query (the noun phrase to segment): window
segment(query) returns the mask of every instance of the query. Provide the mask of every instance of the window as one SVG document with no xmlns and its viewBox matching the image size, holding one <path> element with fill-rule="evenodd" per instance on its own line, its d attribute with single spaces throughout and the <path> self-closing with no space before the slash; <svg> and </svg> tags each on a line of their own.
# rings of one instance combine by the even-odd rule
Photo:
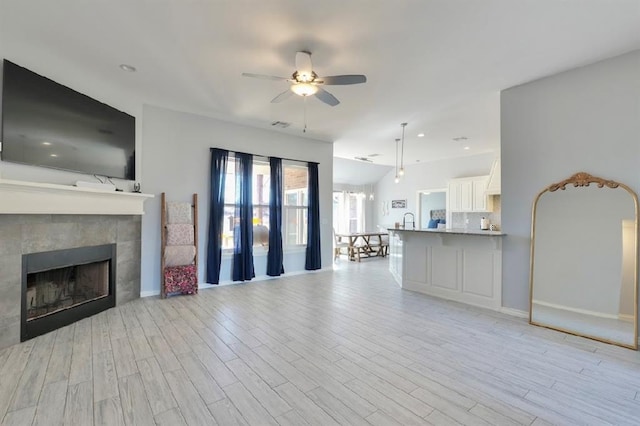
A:
<svg viewBox="0 0 640 426">
<path fill-rule="evenodd" d="M 269 241 L 269 212 L 270 190 L 270 166 L 268 160 L 262 160 L 254 159 L 253 166 L 252 182 L 253 188 L 253 238 L 254 246 L 268 247 Z"/>
<path fill-rule="evenodd" d="M 236 165 L 235 158 L 230 154 L 228 159 L 227 166 L 224 193 L 225 206 L 224 209 L 224 217 L 222 243 L 222 249 L 228 249 L 233 248 L 233 231 L 236 223 L 235 216 L 235 186 L 236 184 L 235 179 L 236 175 L 235 170 Z"/>
<path fill-rule="evenodd" d="M 334 222 L 333 226 L 336 233 L 353 233 L 364 232 L 365 228 L 365 204 L 366 196 L 363 192 L 358 193 L 342 191 L 342 192 L 335 191 L 333 194 L 333 214 Z"/>
<path fill-rule="evenodd" d="M 268 161 L 257 157 L 253 162 L 252 184 L 253 200 L 253 222 L 254 246 L 268 247 L 268 240 L 270 184 L 270 167 Z M 233 236 L 234 228 L 240 219 L 236 217 L 236 160 L 231 154 L 228 159 L 224 198 L 225 204 L 224 214 L 225 218 L 223 230 L 223 249 L 232 249 L 234 243 Z"/>
<path fill-rule="evenodd" d="M 284 189 L 283 224 L 283 246 L 306 245 L 307 229 L 307 217 L 308 203 L 307 199 L 308 177 L 307 166 L 283 163 L 283 185 Z M 252 178 L 253 206 L 253 240 L 254 250 L 260 246 L 268 250 L 269 238 L 270 167 L 268 160 L 263 157 L 254 157 Z M 232 249 L 234 244 L 233 231 L 239 220 L 236 216 L 236 161 L 231 153 L 228 159 L 224 198 L 225 202 L 224 214 L 225 218 L 223 230 L 222 249 Z"/>
<path fill-rule="evenodd" d="M 283 205 L 283 246 L 287 246 L 306 245 L 307 241 L 308 198 L 308 169 L 306 165 L 304 166 L 283 162 L 283 184 L 284 190 Z"/>
</svg>

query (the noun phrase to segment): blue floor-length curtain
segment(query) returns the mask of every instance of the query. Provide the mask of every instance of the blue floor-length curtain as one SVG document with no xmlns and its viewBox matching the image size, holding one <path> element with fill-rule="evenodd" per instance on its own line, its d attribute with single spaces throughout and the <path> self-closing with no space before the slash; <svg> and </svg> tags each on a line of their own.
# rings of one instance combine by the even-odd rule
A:
<svg viewBox="0 0 640 426">
<path fill-rule="evenodd" d="M 319 188 L 318 163 L 309 162 L 308 165 L 308 218 L 307 241 L 305 265 L 305 270 L 314 270 L 321 269 L 321 252 L 320 229 L 319 196 Z"/>
<path fill-rule="evenodd" d="M 270 167 L 270 190 L 269 213 L 269 246 L 267 262 L 267 275 L 272 276 L 279 276 L 284 273 L 283 260 L 282 223 L 283 190 L 282 183 L 283 179 L 282 164 L 282 159 L 273 157 L 269 157 Z"/>
<path fill-rule="evenodd" d="M 235 217 L 237 222 L 234 227 L 234 241 L 233 270 L 232 277 L 233 281 L 243 281 L 250 280 L 255 277 L 253 258 L 253 221 L 252 176 L 253 156 L 250 154 L 240 153 L 236 153 L 236 200 Z"/>
<path fill-rule="evenodd" d="M 220 276 L 221 257 L 222 251 L 222 240 L 224 213 L 224 197 L 228 152 L 227 150 L 212 148 L 211 153 L 210 188 L 210 204 L 209 227 L 207 258 L 207 268 L 206 272 L 207 282 L 211 284 L 218 284 Z"/>
</svg>

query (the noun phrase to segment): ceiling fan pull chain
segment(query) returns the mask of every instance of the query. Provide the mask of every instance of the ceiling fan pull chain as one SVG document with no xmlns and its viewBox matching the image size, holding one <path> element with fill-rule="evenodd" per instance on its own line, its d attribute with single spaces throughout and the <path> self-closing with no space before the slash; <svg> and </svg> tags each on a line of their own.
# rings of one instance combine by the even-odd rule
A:
<svg viewBox="0 0 640 426">
<path fill-rule="evenodd" d="M 306 105 L 306 102 L 307 96 L 303 97 L 303 105 L 304 113 L 303 111 L 304 117 L 304 124 L 303 133 L 306 133 L 307 125 Z"/>
</svg>

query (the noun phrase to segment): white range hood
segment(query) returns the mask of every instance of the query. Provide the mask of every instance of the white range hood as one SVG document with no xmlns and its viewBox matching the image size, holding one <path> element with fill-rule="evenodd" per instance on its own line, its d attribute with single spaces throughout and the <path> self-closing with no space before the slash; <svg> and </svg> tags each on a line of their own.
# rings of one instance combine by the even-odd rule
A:
<svg viewBox="0 0 640 426">
<path fill-rule="evenodd" d="M 490 195 L 499 195 L 501 192 L 501 161 L 498 157 L 494 162 L 492 166 L 485 194 Z"/>
</svg>

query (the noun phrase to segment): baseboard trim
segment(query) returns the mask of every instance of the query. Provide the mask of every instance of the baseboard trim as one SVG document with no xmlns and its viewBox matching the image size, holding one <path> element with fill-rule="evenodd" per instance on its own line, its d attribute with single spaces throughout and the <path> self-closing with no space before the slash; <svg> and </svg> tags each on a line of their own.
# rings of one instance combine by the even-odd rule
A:
<svg viewBox="0 0 640 426">
<path fill-rule="evenodd" d="M 512 316 L 523 318 L 529 318 L 529 313 L 526 311 L 505 307 L 500 307 L 499 312 Z"/>
<path fill-rule="evenodd" d="M 160 294 L 160 291 L 152 290 L 150 291 L 141 291 L 140 296 L 140 298 L 144 298 L 149 297 L 156 296 Z"/>
<path fill-rule="evenodd" d="M 538 305 L 560 310 L 596 317 L 615 320 L 619 319 L 617 315 L 611 314 L 607 314 L 599 312 L 577 308 L 567 306 L 558 304 L 550 303 L 534 299 L 532 303 Z"/>
<path fill-rule="evenodd" d="M 266 275 L 256 277 L 249 281 L 234 281 L 228 280 L 222 281 L 217 285 L 205 283 L 198 283 L 198 289 L 207 289 L 230 285 L 245 284 L 255 282 L 259 282 L 272 280 L 280 278 L 300 275 L 320 273 L 323 272 L 329 272 L 334 270 L 333 265 L 316 270 L 309 271 L 305 270 L 286 273 L 280 276 L 273 277 Z M 159 289 L 157 290 L 141 291 L 140 296 L 141 298 L 157 296 L 161 294 Z"/>
<path fill-rule="evenodd" d="M 619 320 L 627 322 L 633 322 L 635 318 L 634 315 L 623 314 L 619 314 L 618 317 Z"/>
</svg>

